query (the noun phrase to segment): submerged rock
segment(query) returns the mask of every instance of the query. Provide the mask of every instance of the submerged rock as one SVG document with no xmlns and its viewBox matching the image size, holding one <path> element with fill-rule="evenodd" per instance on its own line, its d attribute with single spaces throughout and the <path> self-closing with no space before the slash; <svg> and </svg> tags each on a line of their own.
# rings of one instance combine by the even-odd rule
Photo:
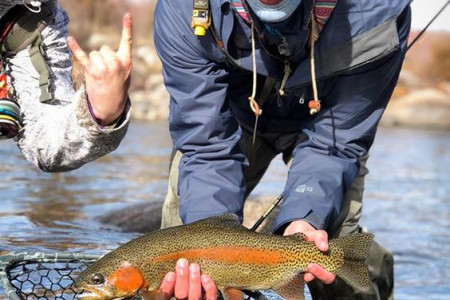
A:
<svg viewBox="0 0 450 300">
<path fill-rule="evenodd" d="M 159 229 L 161 223 L 162 201 L 158 201 L 156 202 L 147 202 L 130 205 L 130 206 L 109 212 L 97 218 L 99 222 L 121 232 L 128 232 L 145 233 Z M 244 225 L 251 228 L 270 206 L 275 199 L 274 195 L 269 197 L 259 197 L 255 199 L 249 199 L 246 203 L 244 209 Z M 266 221 L 262 223 L 258 230 L 264 232 L 271 232 L 271 225 L 273 222 L 276 214 L 271 214 Z"/>
<path fill-rule="evenodd" d="M 130 232 L 145 233 L 159 229 L 161 224 L 162 201 L 156 202 L 149 202 L 134 204 L 130 206 L 109 212 L 97 218 L 100 223 L 110 226 L 119 231 L 124 232 Z"/>
</svg>

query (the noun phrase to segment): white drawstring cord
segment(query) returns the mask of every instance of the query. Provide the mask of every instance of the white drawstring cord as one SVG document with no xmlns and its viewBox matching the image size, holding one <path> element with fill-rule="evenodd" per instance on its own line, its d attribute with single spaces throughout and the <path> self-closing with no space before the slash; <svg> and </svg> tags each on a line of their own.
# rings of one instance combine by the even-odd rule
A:
<svg viewBox="0 0 450 300">
<path fill-rule="evenodd" d="M 317 40 L 318 36 L 317 25 L 313 14 L 311 17 L 311 22 L 310 45 L 310 57 L 311 73 L 311 77 L 313 93 L 313 100 L 309 101 L 308 105 L 310 109 L 310 114 L 313 115 L 319 112 L 321 108 L 321 104 L 319 99 L 318 98 L 318 93 L 316 80 L 315 65 L 315 41 Z"/>
<path fill-rule="evenodd" d="M 256 133 L 259 116 L 262 114 L 262 110 L 255 99 L 257 87 L 257 75 L 256 62 L 255 45 L 254 28 L 254 24 L 252 21 L 251 26 L 252 37 L 251 35 L 252 42 L 252 53 L 253 75 L 253 85 L 252 94 L 248 99 L 250 102 L 250 106 L 255 115 L 255 123 L 253 133 L 253 138 L 252 143 L 254 146 L 256 138 Z"/>
<path fill-rule="evenodd" d="M 284 70 L 284 74 L 279 90 L 279 94 L 280 96 L 284 96 L 285 92 L 284 89 L 287 81 L 292 70 L 289 63 L 287 61 L 285 64 Z"/>
<path fill-rule="evenodd" d="M 313 115 L 319 112 L 321 108 L 321 102 L 318 98 L 318 93 L 316 80 L 315 65 L 315 54 L 314 50 L 315 42 L 318 37 L 317 25 L 313 14 L 311 18 L 310 49 L 311 78 L 312 83 L 313 95 L 314 99 L 309 101 L 308 105 L 310 109 L 310 114 Z M 248 99 L 250 102 L 250 106 L 255 115 L 255 122 L 253 132 L 252 145 L 254 145 L 256 140 L 256 134 L 259 117 L 262 113 L 262 110 L 255 99 L 257 87 L 257 72 L 256 65 L 255 42 L 255 35 L 254 22 L 251 22 L 251 31 L 252 53 L 253 75 L 253 84 L 252 95 Z M 285 65 L 284 76 L 279 90 L 280 96 L 284 95 L 284 88 L 287 80 L 292 70 L 288 64 Z"/>
</svg>

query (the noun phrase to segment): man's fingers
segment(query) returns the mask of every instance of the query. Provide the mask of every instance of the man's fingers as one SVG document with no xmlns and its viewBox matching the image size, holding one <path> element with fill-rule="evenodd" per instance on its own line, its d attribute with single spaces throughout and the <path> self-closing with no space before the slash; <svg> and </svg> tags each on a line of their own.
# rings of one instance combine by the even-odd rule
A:
<svg viewBox="0 0 450 300">
<path fill-rule="evenodd" d="M 323 252 L 325 252 L 329 250 L 328 237 L 328 235 L 326 231 L 322 230 L 317 230 L 315 233 L 316 237 L 315 235 L 314 241 L 316 246 Z"/>
<path fill-rule="evenodd" d="M 91 64 L 90 73 L 92 74 L 96 74 L 96 76 L 99 76 L 101 72 L 102 69 L 103 71 L 106 67 L 105 66 L 105 61 L 99 51 L 93 51 L 89 53 L 90 66 Z"/>
<path fill-rule="evenodd" d="M 101 56 L 102 62 L 106 68 L 111 70 L 112 72 L 116 72 L 117 68 L 120 64 L 119 58 L 117 57 L 116 52 L 107 46 L 102 46 L 99 52 Z"/>
<path fill-rule="evenodd" d="M 304 274 L 304 280 L 307 284 L 308 283 L 315 279 L 315 276 L 308 272 Z"/>
<path fill-rule="evenodd" d="M 188 295 L 189 289 L 188 291 L 189 283 L 189 262 L 185 259 L 180 259 L 177 261 L 176 268 L 176 281 L 175 285 L 174 296 L 179 299 L 184 299 L 188 297 Z"/>
<path fill-rule="evenodd" d="M 201 277 L 202 285 L 205 292 L 205 299 L 208 300 L 216 300 L 218 297 L 218 290 L 215 284 L 209 276 L 203 274 Z"/>
<path fill-rule="evenodd" d="M 327 271 L 318 265 L 316 264 L 311 264 L 307 266 L 307 271 L 313 275 L 316 278 L 320 280 L 324 283 L 326 284 L 330 284 L 335 280 L 336 276 L 336 275 L 328 271 Z M 305 281 L 308 281 L 309 278 L 307 278 L 305 273 Z"/>
<path fill-rule="evenodd" d="M 132 51 L 132 18 L 130 13 L 127 13 L 123 18 L 123 26 L 122 35 L 118 51 L 117 53 L 120 58 L 126 62 L 127 62 L 131 61 Z"/>
<path fill-rule="evenodd" d="M 89 68 L 90 64 L 90 60 L 88 56 L 83 50 L 78 43 L 74 37 L 70 36 L 67 39 L 67 43 L 75 59 L 85 68 Z"/>
<path fill-rule="evenodd" d="M 204 299 L 209 300 L 216 300 L 218 297 L 218 290 L 215 284 L 210 277 L 201 273 L 200 266 L 196 263 L 189 264 L 189 262 L 185 259 L 178 259 L 176 266 L 176 272 L 170 272 L 165 276 L 160 288 L 164 292 L 166 296 L 173 296 L 179 299 L 184 299 L 195 300 L 202 299 L 202 287 L 204 291 Z"/>
<path fill-rule="evenodd" d="M 194 263 L 191 263 L 189 269 L 190 273 L 189 292 L 189 297 L 188 295 L 189 300 L 200 300 L 202 297 L 202 292 L 200 268 L 198 264 Z"/>
<path fill-rule="evenodd" d="M 165 294 L 169 296 L 173 295 L 174 290 L 175 286 L 176 275 L 175 272 L 169 272 L 164 278 L 164 279 L 160 287 L 160 289 L 164 291 Z"/>
</svg>

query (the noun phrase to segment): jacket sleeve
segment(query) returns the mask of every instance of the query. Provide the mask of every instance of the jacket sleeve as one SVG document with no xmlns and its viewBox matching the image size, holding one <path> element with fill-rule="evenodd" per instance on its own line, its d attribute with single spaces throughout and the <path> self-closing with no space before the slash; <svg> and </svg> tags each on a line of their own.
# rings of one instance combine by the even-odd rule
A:
<svg viewBox="0 0 450 300">
<path fill-rule="evenodd" d="M 359 170 L 359 158 L 367 155 L 375 137 L 378 124 L 387 105 L 396 84 L 404 57 L 407 37 L 409 33 L 409 11 L 403 15 L 403 22 L 399 28 L 399 47 L 395 52 L 384 58 L 327 80 L 321 83 L 332 87 L 322 101 L 323 108 L 318 115 L 305 124 L 304 132 L 308 135 L 308 140 L 298 145 L 294 151 L 292 162 L 284 192 L 284 201 L 275 225 L 275 231 L 278 231 L 291 221 L 301 219 L 307 220 L 310 224 L 319 229 L 326 229 L 339 215 L 344 196 L 358 174 Z"/>
<path fill-rule="evenodd" d="M 170 95 L 170 130 L 175 148 L 183 153 L 179 168 L 178 190 L 180 205 L 180 216 L 185 224 L 208 216 L 225 212 L 232 212 L 242 216 L 243 197 L 244 191 L 243 169 L 246 159 L 237 146 L 240 138 L 240 129 L 233 117 L 226 99 L 228 85 L 227 80 L 228 73 L 220 64 L 208 59 L 201 44 L 202 42 L 210 47 L 214 42 L 209 34 L 200 38 L 195 36 L 190 25 L 192 10 L 192 2 L 179 0 L 160 0 L 156 6 L 154 31 L 155 45 L 163 65 L 163 73 L 166 87 Z"/>
<path fill-rule="evenodd" d="M 26 159 L 44 171 L 55 172 L 73 170 L 116 149 L 127 131 L 129 120 L 129 104 L 120 122 L 113 128 L 103 128 L 98 125 L 90 113 L 87 103 L 87 98 L 83 89 L 75 91 L 72 85 L 71 73 L 72 69 L 70 49 L 66 45 L 68 17 L 62 9 L 58 8 L 53 21 L 42 32 L 43 41 L 45 52 L 45 58 L 50 69 L 51 79 L 51 90 L 53 99 L 45 103 L 39 102 L 39 77 L 31 61 L 28 49 L 21 51 L 8 62 L 11 69 L 12 84 L 15 90 L 21 109 L 24 125 L 17 137 L 17 143 Z"/>
</svg>

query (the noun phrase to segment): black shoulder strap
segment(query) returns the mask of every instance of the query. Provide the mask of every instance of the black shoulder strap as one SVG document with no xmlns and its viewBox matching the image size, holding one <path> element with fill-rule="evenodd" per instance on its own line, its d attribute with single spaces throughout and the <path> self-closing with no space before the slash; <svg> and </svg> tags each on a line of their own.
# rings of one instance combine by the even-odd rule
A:
<svg viewBox="0 0 450 300">
<path fill-rule="evenodd" d="M 1 54 L 2 58 L 11 57 L 30 46 L 30 57 L 33 65 L 39 74 L 39 83 L 41 91 L 40 102 L 46 102 L 52 99 L 50 89 L 50 71 L 45 59 L 41 32 L 48 24 L 54 16 L 55 8 L 55 3 L 52 1 L 42 3 L 41 10 L 39 13 L 29 11 L 25 6 L 18 5 L 8 12 L 2 19 L 1 25 L 2 31 L 9 30 L 1 43 Z M 14 26 L 10 27 L 11 23 Z"/>
</svg>

